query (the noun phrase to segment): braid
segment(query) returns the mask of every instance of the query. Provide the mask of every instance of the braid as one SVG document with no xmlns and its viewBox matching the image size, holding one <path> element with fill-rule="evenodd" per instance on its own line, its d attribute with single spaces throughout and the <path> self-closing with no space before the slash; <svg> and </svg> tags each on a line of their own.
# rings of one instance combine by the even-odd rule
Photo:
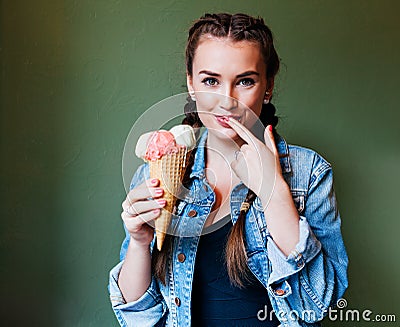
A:
<svg viewBox="0 0 400 327">
<path fill-rule="evenodd" d="M 242 204 L 238 218 L 236 222 L 233 226 L 229 234 L 226 246 L 225 253 L 226 265 L 229 278 L 232 284 L 240 288 L 244 287 L 246 282 L 250 280 L 251 273 L 247 265 L 247 255 L 245 245 L 245 221 L 247 213 L 255 198 L 256 198 L 256 194 L 249 189 L 245 199 Z"/>
<path fill-rule="evenodd" d="M 270 102 L 267 104 L 263 104 L 261 112 L 259 118 L 263 125 L 266 127 L 271 124 L 274 128 L 277 126 L 279 119 L 275 114 L 276 114 L 276 109 L 274 105 Z"/>
<path fill-rule="evenodd" d="M 184 111 L 185 117 L 182 121 L 182 124 L 190 125 L 194 128 L 195 132 L 196 140 L 199 136 L 200 129 L 203 125 L 203 124 L 199 117 L 196 106 L 196 102 L 192 100 L 190 96 L 187 97 L 187 102 L 184 107 Z M 190 154 L 182 182 L 182 186 L 189 187 L 190 181 L 190 174 L 194 163 L 194 159 L 196 151 L 195 148 Z"/>
<path fill-rule="evenodd" d="M 249 282 L 251 274 L 247 264 L 247 255 L 245 245 L 245 222 L 247 213 L 257 195 L 250 189 L 249 189 L 240 211 L 238 218 L 229 235 L 225 251 L 226 255 L 225 254 L 228 275 L 232 284 L 240 288 L 245 287 L 245 283 Z M 259 119 L 266 128 L 270 124 L 275 128 L 278 123 L 278 118 L 275 114 L 276 110 L 275 106 L 270 102 L 267 104 L 263 104 L 263 105 Z"/>
</svg>

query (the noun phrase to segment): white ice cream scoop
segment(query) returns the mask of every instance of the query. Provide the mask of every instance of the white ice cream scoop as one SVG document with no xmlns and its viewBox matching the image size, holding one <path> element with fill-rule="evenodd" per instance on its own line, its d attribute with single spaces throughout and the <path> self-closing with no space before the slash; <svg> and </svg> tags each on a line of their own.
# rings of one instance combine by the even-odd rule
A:
<svg viewBox="0 0 400 327">
<path fill-rule="evenodd" d="M 146 153 L 148 142 L 151 136 L 154 132 L 152 131 L 153 132 L 148 132 L 140 136 L 136 145 L 135 152 L 136 156 L 144 160 L 145 155 Z"/>
<path fill-rule="evenodd" d="M 187 150 L 189 151 L 193 149 L 195 147 L 196 143 L 196 139 L 195 135 L 194 130 L 190 125 L 178 125 L 173 127 L 169 130 L 173 135 L 174 135 L 176 144 L 186 146 Z"/>
</svg>

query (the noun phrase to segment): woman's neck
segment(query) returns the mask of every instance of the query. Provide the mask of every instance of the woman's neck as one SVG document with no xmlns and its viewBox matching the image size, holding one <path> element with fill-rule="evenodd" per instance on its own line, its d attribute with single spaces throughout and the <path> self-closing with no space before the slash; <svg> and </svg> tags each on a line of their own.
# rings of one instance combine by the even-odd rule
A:
<svg viewBox="0 0 400 327">
<path fill-rule="evenodd" d="M 233 140 L 229 138 L 223 138 L 218 136 L 213 133 L 208 132 L 207 143 L 207 163 L 213 162 L 216 160 L 218 161 L 223 160 L 230 163 L 235 159 L 236 153 L 244 143 L 243 139 L 238 138 L 237 140 Z"/>
</svg>

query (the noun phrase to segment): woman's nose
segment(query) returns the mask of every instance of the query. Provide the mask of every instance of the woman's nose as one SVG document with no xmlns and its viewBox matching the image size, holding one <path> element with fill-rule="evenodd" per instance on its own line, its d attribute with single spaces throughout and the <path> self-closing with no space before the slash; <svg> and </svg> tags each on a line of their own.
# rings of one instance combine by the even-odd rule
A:
<svg viewBox="0 0 400 327">
<path fill-rule="evenodd" d="M 225 110 L 232 110 L 237 108 L 238 106 L 238 102 L 236 98 L 235 98 L 233 93 L 230 89 L 228 90 L 227 90 L 220 95 L 220 107 Z"/>
</svg>

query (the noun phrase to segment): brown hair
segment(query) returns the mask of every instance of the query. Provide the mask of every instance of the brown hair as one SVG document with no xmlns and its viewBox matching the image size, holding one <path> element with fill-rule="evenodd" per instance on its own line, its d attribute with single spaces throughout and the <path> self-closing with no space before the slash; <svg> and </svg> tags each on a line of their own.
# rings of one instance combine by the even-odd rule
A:
<svg viewBox="0 0 400 327">
<path fill-rule="evenodd" d="M 260 47 L 266 66 L 268 88 L 272 88 L 275 76 L 279 69 L 279 58 L 273 44 L 272 32 L 265 24 L 262 18 L 255 18 L 245 14 L 233 14 L 222 13 L 218 14 L 206 14 L 193 23 L 189 31 L 188 40 L 186 48 L 186 69 L 189 76 L 193 75 L 192 66 L 197 47 L 202 36 L 209 35 L 219 38 L 228 38 L 234 42 L 247 41 L 257 43 Z M 245 246 L 245 237 L 244 228 L 246 215 L 256 196 L 254 192 L 249 189 L 244 202 L 250 205 L 242 205 L 239 216 L 229 235 L 226 247 L 226 258 L 227 270 L 231 283 L 239 287 L 244 287 L 251 275 L 247 263 L 247 256 Z M 155 277 L 165 284 L 168 257 L 172 249 L 172 235 L 167 235 L 161 252 L 154 248 L 152 258 L 152 266 Z M 196 111 L 196 103 L 188 96 L 184 110 L 185 116 L 181 124 L 187 124 L 198 129 L 202 124 Z M 276 109 L 270 102 L 263 105 L 260 116 L 260 120 L 264 126 L 271 125 L 275 128 L 279 118 L 275 115 Z M 183 186 L 190 187 L 190 174 L 194 161 L 195 151 L 192 151 L 183 181 Z"/>
</svg>

